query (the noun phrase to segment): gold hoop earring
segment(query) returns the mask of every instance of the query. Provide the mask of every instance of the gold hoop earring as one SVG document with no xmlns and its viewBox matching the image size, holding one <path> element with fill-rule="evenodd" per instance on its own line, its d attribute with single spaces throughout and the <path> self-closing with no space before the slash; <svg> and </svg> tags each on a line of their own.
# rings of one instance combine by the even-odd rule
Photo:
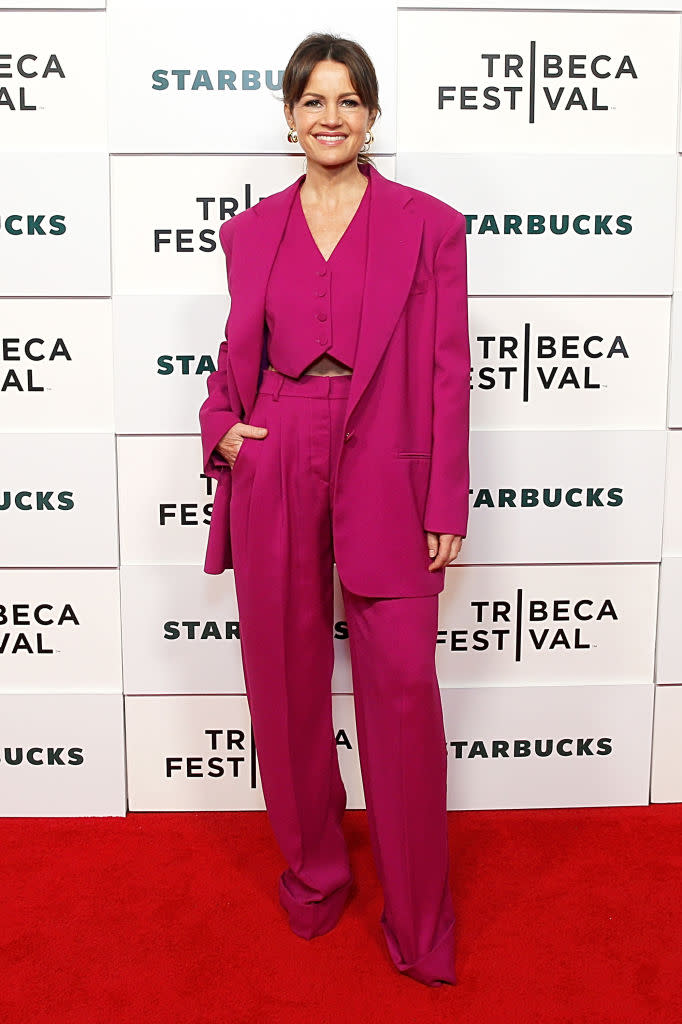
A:
<svg viewBox="0 0 682 1024">
<path fill-rule="evenodd" d="M 366 139 L 361 151 L 362 152 L 366 151 L 365 146 L 368 151 L 374 141 L 374 137 L 371 128 L 368 132 L 370 137 L 369 140 Z"/>
<path fill-rule="evenodd" d="M 291 143 L 295 143 L 299 142 L 297 133 L 295 128 L 291 128 L 288 133 L 287 139 Z"/>
</svg>

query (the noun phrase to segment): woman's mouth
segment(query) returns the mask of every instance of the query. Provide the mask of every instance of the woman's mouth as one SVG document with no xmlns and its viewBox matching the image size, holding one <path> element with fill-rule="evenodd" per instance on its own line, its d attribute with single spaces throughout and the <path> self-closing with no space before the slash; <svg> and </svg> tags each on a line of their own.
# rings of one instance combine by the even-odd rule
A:
<svg viewBox="0 0 682 1024">
<path fill-rule="evenodd" d="M 331 146 L 338 145 L 344 142 L 347 137 L 344 135 L 330 135 L 320 134 L 313 136 L 317 141 L 326 146 Z"/>
</svg>

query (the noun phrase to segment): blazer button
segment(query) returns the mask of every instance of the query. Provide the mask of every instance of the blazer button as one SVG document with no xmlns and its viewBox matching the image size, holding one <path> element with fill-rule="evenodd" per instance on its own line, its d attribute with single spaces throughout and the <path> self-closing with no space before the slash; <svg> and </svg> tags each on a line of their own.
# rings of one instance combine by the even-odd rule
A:
<svg viewBox="0 0 682 1024">
<path fill-rule="evenodd" d="M 353 435 L 354 431 L 355 430 L 350 430 L 345 433 L 344 440 L 345 441 L 349 440 L 352 435 Z"/>
<path fill-rule="evenodd" d="M 327 319 L 327 314 L 324 312 L 318 312 L 317 315 L 317 319 L 322 322 L 326 321 Z"/>
</svg>

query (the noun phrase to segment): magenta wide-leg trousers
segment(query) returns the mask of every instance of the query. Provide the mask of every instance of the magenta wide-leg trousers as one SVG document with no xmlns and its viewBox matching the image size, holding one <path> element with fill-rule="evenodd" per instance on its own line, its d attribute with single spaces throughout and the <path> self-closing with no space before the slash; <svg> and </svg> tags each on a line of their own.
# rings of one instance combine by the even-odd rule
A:
<svg viewBox="0 0 682 1024">
<path fill-rule="evenodd" d="M 333 929 L 352 894 L 354 883 L 342 827 L 347 795 L 340 774 L 332 720 L 333 622 L 333 476 L 342 440 L 343 414 L 352 377 L 304 375 L 296 380 L 265 369 L 250 422 L 269 430 L 265 439 L 245 438 L 233 468 L 230 523 L 244 675 L 267 812 L 277 841 L 288 864 L 279 881 L 279 898 L 294 933 L 309 939 Z M 373 856 L 385 899 L 380 921 L 391 960 L 400 971 L 428 985 L 454 981 L 454 911 L 449 887 L 446 801 L 447 750 L 435 662 L 439 596 L 376 598 L 357 595 L 342 586 L 349 640 L 358 746 Z M 399 557 L 399 552 L 367 551 L 367 558 Z"/>
</svg>

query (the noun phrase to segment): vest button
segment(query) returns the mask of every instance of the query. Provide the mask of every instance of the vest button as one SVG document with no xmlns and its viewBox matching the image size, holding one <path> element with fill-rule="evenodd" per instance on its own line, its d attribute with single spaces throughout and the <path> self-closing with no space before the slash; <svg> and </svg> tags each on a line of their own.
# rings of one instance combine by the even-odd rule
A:
<svg viewBox="0 0 682 1024">
<path fill-rule="evenodd" d="M 328 315 L 324 312 L 318 312 L 317 315 L 317 319 L 322 322 L 326 321 Z"/>
<path fill-rule="evenodd" d="M 323 270 L 318 271 L 318 276 L 322 277 L 326 276 L 327 272 L 327 270 L 325 269 L 321 269 Z"/>
<path fill-rule="evenodd" d="M 326 294 L 326 289 L 320 289 L 315 292 L 316 297 L 324 297 L 327 293 Z"/>
</svg>

